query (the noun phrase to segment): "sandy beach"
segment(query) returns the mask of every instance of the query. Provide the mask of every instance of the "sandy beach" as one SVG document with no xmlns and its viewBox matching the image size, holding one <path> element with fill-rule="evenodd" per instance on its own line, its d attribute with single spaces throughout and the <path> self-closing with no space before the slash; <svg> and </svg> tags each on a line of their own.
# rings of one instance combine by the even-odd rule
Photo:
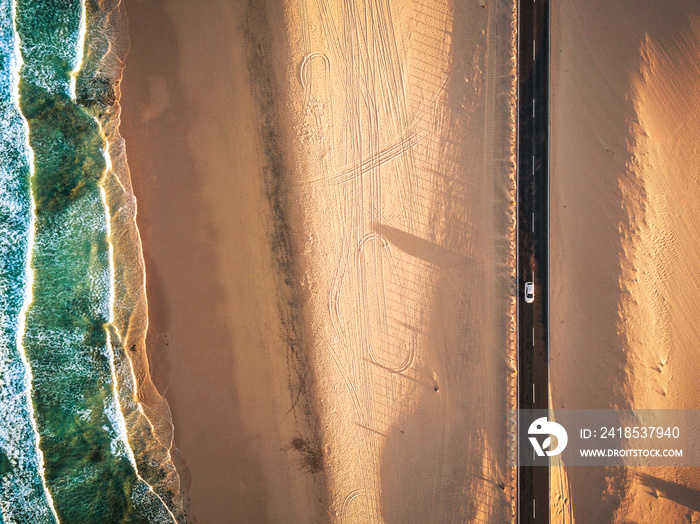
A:
<svg viewBox="0 0 700 524">
<path fill-rule="evenodd" d="M 122 85 L 122 122 L 144 250 L 149 318 L 147 346 L 153 383 L 170 404 L 175 430 L 176 462 L 192 520 L 201 523 L 250 522 L 507 522 L 514 516 L 513 421 L 507 413 L 515 406 L 514 341 L 514 3 L 503 0 L 487 3 L 468 1 L 345 3 L 293 0 L 283 3 L 168 0 L 160 2 L 125 0 L 131 44 Z"/>
<path fill-rule="evenodd" d="M 553 3 L 552 20 L 551 265 L 551 373 L 553 406 L 571 408 L 697 409 L 700 403 L 695 385 L 700 337 L 696 327 L 700 302 L 697 297 L 700 269 L 699 217 L 693 204 L 699 196 L 697 123 L 700 34 L 697 2 L 670 2 L 660 11 L 654 2 L 596 2 Z M 552 514 L 561 522 L 690 522 L 697 518 L 698 476 L 696 468 L 620 469 L 573 468 L 553 472 Z"/>
<path fill-rule="evenodd" d="M 313 327 L 324 442 L 330 443 L 326 457 L 331 514 L 343 522 L 509 521 L 513 514 L 514 471 L 508 467 L 508 410 L 513 393 L 511 311 L 513 303 L 512 273 L 513 207 L 512 67 L 513 3 L 495 2 L 486 9 L 473 2 L 389 3 L 347 5 L 299 1 L 290 5 L 291 93 L 290 102 L 299 136 L 293 147 L 298 161 L 296 190 L 304 210 L 303 250 L 308 264 L 309 312 Z"/>
<path fill-rule="evenodd" d="M 511 337 L 513 208 L 512 69 L 513 4 L 496 1 L 487 8 L 474 2 L 337 5 L 301 2 L 290 4 L 291 55 L 298 81 L 292 87 L 293 112 L 300 139 L 294 145 L 299 164 L 297 190 L 304 208 L 310 301 L 316 347 L 315 356 L 325 441 L 331 443 L 327 456 L 331 514 L 346 522 L 506 521 L 512 519 L 513 470 L 508 467 L 508 408 L 512 399 Z"/>
<path fill-rule="evenodd" d="M 187 462 L 179 465 L 183 486 L 190 500 L 190 516 L 198 522 L 320 522 L 325 494 L 323 475 L 304 466 L 305 450 L 318 448 L 306 414 L 310 400 L 290 391 L 298 377 L 290 368 L 290 330 L 283 300 L 284 272 L 274 270 L 279 260 L 271 245 L 274 227 L 264 176 L 268 164 L 260 129 L 261 113 L 250 84 L 243 8 L 226 2 L 126 2 L 131 41 L 127 74 L 122 85 L 122 127 L 139 208 L 138 221 L 144 244 L 150 321 L 147 343 L 155 385 L 171 404 L 176 444 Z"/>
</svg>

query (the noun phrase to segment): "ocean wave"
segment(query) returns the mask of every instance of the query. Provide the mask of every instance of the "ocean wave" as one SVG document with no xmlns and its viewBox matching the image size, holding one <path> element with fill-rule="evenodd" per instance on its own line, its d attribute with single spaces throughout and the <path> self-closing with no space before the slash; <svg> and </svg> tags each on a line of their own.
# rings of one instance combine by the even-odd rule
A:
<svg viewBox="0 0 700 524">
<path fill-rule="evenodd" d="M 32 152 L 27 147 L 26 125 L 20 113 L 18 102 L 18 71 L 21 64 L 18 39 L 14 29 L 14 5 L 8 0 L 0 0 L 0 123 L 2 134 L 0 145 L 0 333 L 0 512 L 3 522 L 11 523 L 34 522 L 40 523 L 56 521 L 51 499 L 44 484 L 42 455 L 38 447 L 38 439 L 29 392 L 30 374 L 21 342 L 23 327 L 23 310 L 29 285 L 27 274 L 28 245 L 31 235 L 31 201 L 28 185 Z"/>
<path fill-rule="evenodd" d="M 86 52 L 77 85 L 77 102 L 99 120 L 102 138 L 106 145 L 105 158 L 107 170 L 101 185 L 104 189 L 110 227 L 113 296 L 110 327 L 121 410 L 126 422 L 127 434 L 136 461 L 139 477 L 145 480 L 158 496 L 176 516 L 177 521 L 184 521 L 183 500 L 179 476 L 175 468 L 171 452 L 173 444 L 173 427 L 168 404 L 151 382 L 146 351 L 145 335 L 148 323 L 144 265 L 139 232 L 136 226 L 136 203 L 132 190 L 124 143 L 119 133 L 120 113 L 119 99 L 120 95 L 119 84 L 128 47 L 127 24 L 123 4 L 116 0 L 102 0 L 97 8 L 93 3 L 88 10 L 87 41 Z"/>
<path fill-rule="evenodd" d="M 14 100 L 0 100 L 0 123 L 3 127 L 0 175 L 0 291 L 0 507 L 3 522 L 87 522 L 126 521 L 172 522 L 176 520 L 168 504 L 138 472 L 140 462 L 129 443 L 127 418 L 140 409 L 133 396 L 133 379 L 125 378 L 124 356 L 117 331 L 111 325 L 114 319 L 115 281 L 110 210 L 102 183 L 110 172 L 109 147 L 97 116 L 78 101 L 87 99 L 81 86 L 88 31 L 86 2 L 50 3 L 32 0 L 0 0 L 2 12 L 2 59 L 11 73 L 2 78 Z"/>
</svg>

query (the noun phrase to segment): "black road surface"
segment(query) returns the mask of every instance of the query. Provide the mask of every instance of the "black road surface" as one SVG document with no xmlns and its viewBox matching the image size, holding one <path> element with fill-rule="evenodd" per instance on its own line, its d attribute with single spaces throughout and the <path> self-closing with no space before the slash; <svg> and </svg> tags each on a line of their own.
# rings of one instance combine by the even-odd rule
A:
<svg viewBox="0 0 700 524">
<path fill-rule="evenodd" d="M 549 112 L 549 0 L 520 0 L 519 4 L 518 31 L 519 44 L 518 63 L 518 285 L 519 292 L 518 309 L 518 393 L 520 409 L 547 409 L 549 401 L 548 296 L 548 244 Z M 519 468 L 519 523 L 549 523 L 549 468 L 540 466 Z M 524 284 L 529 281 L 535 283 L 535 300 L 531 305 L 524 302 Z M 533 453 L 524 442 L 519 453 Z"/>
</svg>

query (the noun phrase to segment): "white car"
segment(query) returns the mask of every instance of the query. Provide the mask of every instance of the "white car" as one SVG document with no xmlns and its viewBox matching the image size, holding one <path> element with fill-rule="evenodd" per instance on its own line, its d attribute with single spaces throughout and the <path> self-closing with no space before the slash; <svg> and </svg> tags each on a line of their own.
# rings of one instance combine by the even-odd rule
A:
<svg viewBox="0 0 700 524">
<path fill-rule="evenodd" d="M 534 283 L 532 282 L 526 282 L 525 285 L 525 290 L 524 294 L 525 302 L 528 303 L 533 303 L 534 301 Z"/>
</svg>

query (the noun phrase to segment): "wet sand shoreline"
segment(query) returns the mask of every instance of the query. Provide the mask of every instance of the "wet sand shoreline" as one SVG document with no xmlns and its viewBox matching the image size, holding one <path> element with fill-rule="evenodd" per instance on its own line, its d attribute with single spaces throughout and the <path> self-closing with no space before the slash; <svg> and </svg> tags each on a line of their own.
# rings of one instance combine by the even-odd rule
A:
<svg viewBox="0 0 700 524">
<path fill-rule="evenodd" d="M 297 415 L 291 403 L 298 393 L 289 389 L 289 344 L 282 316 L 287 300 L 277 296 L 285 277 L 277 269 L 279 257 L 270 246 L 270 238 L 277 236 L 263 176 L 271 159 L 259 123 L 264 120 L 253 98 L 248 66 L 250 44 L 244 30 L 247 14 L 241 7 L 215 1 L 202 7 L 185 1 L 151 5 L 127 1 L 131 40 L 123 89 L 123 129 L 139 209 L 138 222 L 143 237 L 150 319 L 147 343 L 156 385 L 171 403 L 176 443 L 188 465 L 179 464 L 185 488 L 189 483 L 190 515 L 202 522 L 275 521 L 318 521 L 318 502 L 323 490 L 318 471 L 310 474 L 302 463 L 313 447 L 305 417 Z M 197 30 L 209 26 L 210 39 L 203 42 Z M 217 37 L 230 44 L 230 50 L 222 50 Z M 211 89 L 201 89 L 200 80 L 205 78 Z M 281 492 L 279 498 L 270 495 L 270 489 Z M 209 54 L 210 60 L 201 60 L 201 53 Z"/>
</svg>

